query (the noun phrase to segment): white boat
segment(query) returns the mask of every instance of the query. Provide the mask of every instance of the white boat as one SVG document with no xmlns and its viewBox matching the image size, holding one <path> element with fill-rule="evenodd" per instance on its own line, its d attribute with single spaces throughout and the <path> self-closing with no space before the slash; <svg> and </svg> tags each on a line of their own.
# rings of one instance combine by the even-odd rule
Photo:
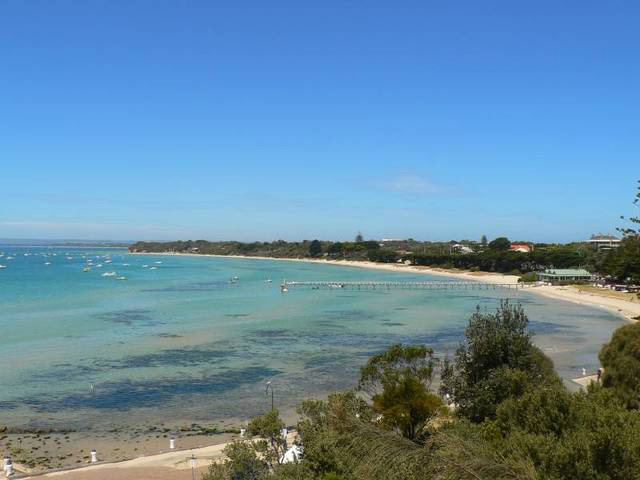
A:
<svg viewBox="0 0 640 480">
<path fill-rule="evenodd" d="M 83 267 L 83 272 L 89 272 L 91 269 L 89 267 L 85 267 L 84 269 Z"/>
<path fill-rule="evenodd" d="M 142 265 L 142 268 L 148 268 L 148 265 L 144 264 L 146 265 Z"/>
<path fill-rule="evenodd" d="M 272 283 L 272 279 L 267 279 L 266 278 L 265 283 Z"/>
<path fill-rule="evenodd" d="M 52 263 L 50 262 L 45 262 L 44 265 L 49 265 Z"/>
<path fill-rule="evenodd" d="M 111 263 L 113 262 L 110 260 L 105 260 L 104 263 L 108 263 L 106 264 Z"/>
<path fill-rule="evenodd" d="M 157 269 L 157 267 L 153 266 L 148 269 L 153 270 Z"/>
<path fill-rule="evenodd" d="M 106 272 L 101 275 L 104 277 L 112 277 L 116 276 L 116 272 Z"/>
<path fill-rule="evenodd" d="M 128 266 L 131 264 L 125 263 L 123 264 L 121 265 L 123 266 Z"/>
<path fill-rule="evenodd" d="M 5 258 L 7 259 L 5 260 L 11 260 L 15 258 L 16 257 L 10 256 L 9 256 Z"/>
<path fill-rule="evenodd" d="M 117 277 L 117 280 L 126 280 L 126 277 L 124 276 L 121 276 Z"/>
<path fill-rule="evenodd" d="M 163 262 L 161 261 L 157 261 L 154 263 L 158 264 L 162 264 Z"/>
<path fill-rule="evenodd" d="M 101 268 L 102 266 L 102 264 L 98 264 L 97 263 L 96 268 Z"/>
<path fill-rule="evenodd" d="M 0 265 L 0 269 L 4 269 L 8 267 L 5 265 Z"/>
</svg>

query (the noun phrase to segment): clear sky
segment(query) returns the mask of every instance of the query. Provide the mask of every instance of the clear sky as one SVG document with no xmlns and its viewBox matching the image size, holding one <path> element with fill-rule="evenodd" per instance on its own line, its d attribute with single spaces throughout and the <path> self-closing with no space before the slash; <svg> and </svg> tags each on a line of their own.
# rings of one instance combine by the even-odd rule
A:
<svg viewBox="0 0 640 480">
<path fill-rule="evenodd" d="M 328 1 L 49 1 L 4 0 L 0 5 L 0 237 L 111 239 L 350 239 L 360 230 L 369 238 L 393 237 L 443 240 L 500 236 L 538 241 L 572 241 L 597 232 L 614 232 L 620 214 L 634 213 L 631 205 L 640 171 L 640 1 L 595 1 Z"/>
</svg>

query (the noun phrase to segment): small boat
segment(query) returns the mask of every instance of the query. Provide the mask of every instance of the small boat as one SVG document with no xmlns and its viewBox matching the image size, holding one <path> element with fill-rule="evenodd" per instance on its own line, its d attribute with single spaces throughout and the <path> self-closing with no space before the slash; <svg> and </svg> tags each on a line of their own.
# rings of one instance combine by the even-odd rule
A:
<svg viewBox="0 0 640 480">
<path fill-rule="evenodd" d="M 157 269 L 157 267 L 153 266 L 148 269 L 153 270 Z"/>
<path fill-rule="evenodd" d="M 0 265 L 0 269 L 4 269 L 8 267 L 5 265 Z"/>
<path fill-rule="evenodd" d="M 101 275 L 104 277 L 112 277 L 116 276 L 116 272 L 106 272 Z"/>
<path fill-rule="evenodd" d="M 96 268 L 101 268 L 102 266 L 102 264 L 98 264 L 97 263 Z"/>
<path fill-rule="evenodd" d="M 69 259 L 67 260 L 71 260 L 74 258 L 70 256 L 69 256 L 65 258 Z"/>
<path fill-rule="evenodd" d="M 105 260 L 104 263 L 108 263 L 106 264 L 111 263 L 113 262 L 110 260 Z"/>
<path fill-rule="evenodd" d="M 154 263 L 158 264 L 162 264 L 163 262 L 161 261 L 157 261 Z"/>
<path fill-rule="evenodd" d="M 88 272 L 92 270 L 88 267 L 84 267 L 86 268 L 83 268 L 83 272 Z"/>
<path fill-rule="evenodd" d="M 148 268 L 148 265 L 144 264 L 146 265 L 142 265 L 142 268 Z"/>
<path fill-rule="evenodd" d="M 117 277 L 117 280 L 126 280 L 126 277 L 124 276 L 121 276 Z"/>
<path fill-rule="evenodd" d="M 287 293 L 288 291 L 288 287 L 284 284 L 282 285 L 281 286 L 281 292 L 283 293 Z"/>
<path fill-rule="evenodd" d="M 271 279 L 267 279 L 266 278 L 265 283 L 272 283 L 272 280 Z"/>
<path fill-rule="evenodd" d="M 50 262 L 45 262 L 44 265 L 49 265 L 52 263 Z"/>
<path fill-rule="evenodd" d="M 5 258 L 7 259 L 5 260 L 11 260 L 15 258 L 16 257 L 10 256 L 9 256 Z"/>
<path fill-rule="evenodd" d="M 131 264 L 125 263 L 123 263 L 122 266 L 128 266 Z"/>
</svg>

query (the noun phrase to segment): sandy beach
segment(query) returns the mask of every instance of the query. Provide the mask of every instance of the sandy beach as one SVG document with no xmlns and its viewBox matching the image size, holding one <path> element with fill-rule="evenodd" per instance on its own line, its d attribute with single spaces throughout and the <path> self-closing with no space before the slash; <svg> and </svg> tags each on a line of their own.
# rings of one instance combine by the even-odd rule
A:
<svg viewBox="0 0 640 480">
<path fill-rule="evenodd" d="M 234 256 L 170 253 L 132 253 L 132 255 L 157 255 L 180 256 L 234 258 L 262 260 L 273 260 L 312 263 L 327 265 L 381 270 L 393 272 L 434 275 L 442 276 L 464 280 L 498 284 L 509 284 L 514 285 L 518 283 L 519 276 L 487 272 L 475 272 L 399 264 L 389 264 L 364 261 L 280 258 L 253 256 Z M 640 300 L 628 294 L 628 299 L 614 298 L 606 295 L 606 291 L 599 295 L 597 291 L 585 292 L 571 286 L 551 286 L 544 285 L 527 287 L 527 291 L 560 300 L 604 309 L 631 321 L 637 321 L 640 314 Z"/>
<path fill-rule="evenodd" d="M 71 470 L 66 470 L 31 476 L 27 478 L 40 479 L 85 480 L 104 480 L 191 480 L 194 474 L 196 479 L 206 472 L 210 464 L 224 458 L 223 450 L 230 441 L 209 446 L 198 448 L 180 449 L 153 455 L 142 456 L 134 459 L 118 462 L 108 462 L 89 465 Z M 289 445 L 293 444 L 297 434 L 291 431 L 286 439 Z"/>
</svg>

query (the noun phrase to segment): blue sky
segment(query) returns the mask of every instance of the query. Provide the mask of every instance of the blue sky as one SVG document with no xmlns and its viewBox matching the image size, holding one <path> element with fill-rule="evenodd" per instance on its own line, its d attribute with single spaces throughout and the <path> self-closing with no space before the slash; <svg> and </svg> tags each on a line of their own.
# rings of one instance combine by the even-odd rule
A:
<svg viewBox="0 0 640 480">
<path fill-rule="evenodd" d="M 632 1 L 453 1 L 348 2 L 90 1 L 84 2 L 7 0 L 0 7 L 0 238 L 168 239 L 185 238 L 257 240 L 288 239 L 350 239 L 360 230 L 369 238 L 394 237 L 441 240 L 500 236 L 539 241 L 572 241 L 598 231 L 614 232 L 620 214 L 634 213 L 631 205 L 640 171 L 640 61 L 640 3 Z"/>
</svg>

